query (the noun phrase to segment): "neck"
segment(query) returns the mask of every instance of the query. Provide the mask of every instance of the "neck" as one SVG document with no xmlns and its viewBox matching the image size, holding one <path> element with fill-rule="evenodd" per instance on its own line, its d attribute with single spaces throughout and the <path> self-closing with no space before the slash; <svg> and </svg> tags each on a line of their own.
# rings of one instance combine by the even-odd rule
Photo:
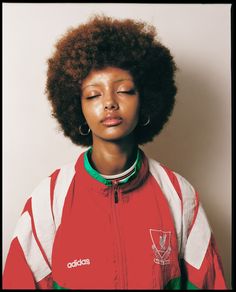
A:
<svg viewBox="0 0 236 292">
<path fill-rule="evenodd" d="M 107 175 L 114 175 L 123 172 L 127 169 L 132 166 L 136 159 L 137 155 L 137 150 L 138 146 L 136 144 L 128 142 L 120 143 L 111 143 L 94 143 L 93 146 L 91 158 L 91 162 L 93 166 L 96 170 L 102 174 Z"/>
</svg>

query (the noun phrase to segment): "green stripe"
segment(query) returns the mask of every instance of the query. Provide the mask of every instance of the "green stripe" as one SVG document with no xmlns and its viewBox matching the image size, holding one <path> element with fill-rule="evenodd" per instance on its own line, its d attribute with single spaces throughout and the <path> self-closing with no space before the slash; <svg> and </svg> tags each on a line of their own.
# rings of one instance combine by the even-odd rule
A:
<svg viewBox="0 0 236 292">
<path fill-rule="evenodd" d="M 70 290 L 66 288 L 64 288 L 60 286 L 54 281 L 53 282 L 53 289 L 60 290 Z"/>
<path fill-rule="evenodd" d="M 100 182 L 108 186 L 112 186 L 112 184 L 111 180 L 108 180 L 101 176 L 100 173 L 95 170 L 91 165 L 89 161 L 89 155 L 91 158 L 92 147 L 91 147 L 85 152 L 84 159 L 84 165 L 87 172 L 94 178 Z M 134 173 L 131 174 L 131 175 L 121 182 L 119 183 L 122 184 L 126 183 L 136 177 L 137 174 L 141 167 L 142 162 L 141 159 L 140 150 L 138 149 L 137 153 L 137 157 L 135 163 L 135 168 Z"/>
<path fill-rule="evenodd" d="M 181 280 L 181 277 L 179 277 L 177 278 L 171 279 L 164 288 L 164 290 L 200 290 L 200 289 L 187 280 L 183 283 L 183 280 Z"/>
<path fill-rule="evenodd" d="M 164 288 L 164 290 L 181 290 L 181 279 L 179 276 L 178 278 L 172 279 L 170 280 Z"/>
<path fill-rule="evenodd" d="M 168 283 L 164 288 L 164 290 L 201 290 L 190 282 L 188 281 L 187 280 L 185 284 L 181 283 L 181 277 L 176 278 L 172 279 L 168 282 Z M 68 290 L 70 289 L 64 288 L 60 286 L 54 281 L 53 284 L 53 289 L 60 290 Z"/>
</svg>

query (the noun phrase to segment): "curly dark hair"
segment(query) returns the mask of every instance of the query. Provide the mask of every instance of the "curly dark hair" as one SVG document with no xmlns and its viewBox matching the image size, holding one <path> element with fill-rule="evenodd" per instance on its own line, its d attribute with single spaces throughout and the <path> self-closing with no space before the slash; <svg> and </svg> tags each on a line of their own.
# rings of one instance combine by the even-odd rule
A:
<svg viewBox="0 0 236 292">
<path fill-rule="evenodd" d="M 79 131 L 79 126 L 85 123 L 85 119 L 82 112 L 81 105 L 81 86 L 82 82 L 92 69 L 102 69 L 109 66 L 117 67 L 126 70 L 132 75 L 140 97 L 140 121 L 134 131 L 137 144 L 143 144 L 152 140 L 154 136 L 160 132 L 171 114 L 175 101 L 175 97 L 177 90 L 174 79 L 176 68 L 175 63 L 169 49 L 162 45 L 158 39 L 155 27 L 144 22 L 129 19 L 121 20 L 114 19 L 103 15 L 95 15 L 86 23 L 80 25 L 76 28 L 69 29 L 55 45 L 56 49 L 53 55 L 48 61 L 48 65 L 46 89 L 46 93 L 52 106 L 52 114 L 58 121 L 64 132 L 64 136 L 69 136 L 73 143 L 84 146 L 88 146 L 92 145 L 92 135 L 82 136 Z M 150 123 L 143 127 L 141 121 L 146 122 L 150 116 Z"/>
</svg>

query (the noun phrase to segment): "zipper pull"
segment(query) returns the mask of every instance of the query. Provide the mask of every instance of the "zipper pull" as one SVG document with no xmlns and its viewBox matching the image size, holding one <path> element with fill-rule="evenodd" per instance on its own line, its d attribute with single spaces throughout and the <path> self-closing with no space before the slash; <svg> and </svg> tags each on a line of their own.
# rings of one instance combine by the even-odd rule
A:
<svg viewBox="0 0 236 292">
<path fill-rule="evenodd" d="M 118 203 L 118 181 L 113 181 L 114 191 L 114 199 L 115 203 Z"/>
</svg>

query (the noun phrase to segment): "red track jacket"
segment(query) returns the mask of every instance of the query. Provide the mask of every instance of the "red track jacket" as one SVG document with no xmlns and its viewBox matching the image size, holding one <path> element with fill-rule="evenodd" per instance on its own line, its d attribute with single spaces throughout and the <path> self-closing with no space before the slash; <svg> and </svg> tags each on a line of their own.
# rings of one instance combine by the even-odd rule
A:
<svg viewBox="0 0 236 292">
<path fill-rule="evenodd" d="M 78 289 L 211 289 L 226 289 L 221 262 L 207 219 L 194 189 L 183 177 L 157 162 L 146 157 L 143 152 L 139 150 L 139 159 L 137 163 L 135 173 L 128 182 L 121 184 L 108 181 L 99 175 L 91 166 L 88 159 L 88 151 L 80 156 L 76 162 L 65 166 L 57 170 L 49 177 L 42 181 L 29 198 L 22 213 L 14 234 L 6 262 L 3 277 L 3 288 Z"/>
</svg>

